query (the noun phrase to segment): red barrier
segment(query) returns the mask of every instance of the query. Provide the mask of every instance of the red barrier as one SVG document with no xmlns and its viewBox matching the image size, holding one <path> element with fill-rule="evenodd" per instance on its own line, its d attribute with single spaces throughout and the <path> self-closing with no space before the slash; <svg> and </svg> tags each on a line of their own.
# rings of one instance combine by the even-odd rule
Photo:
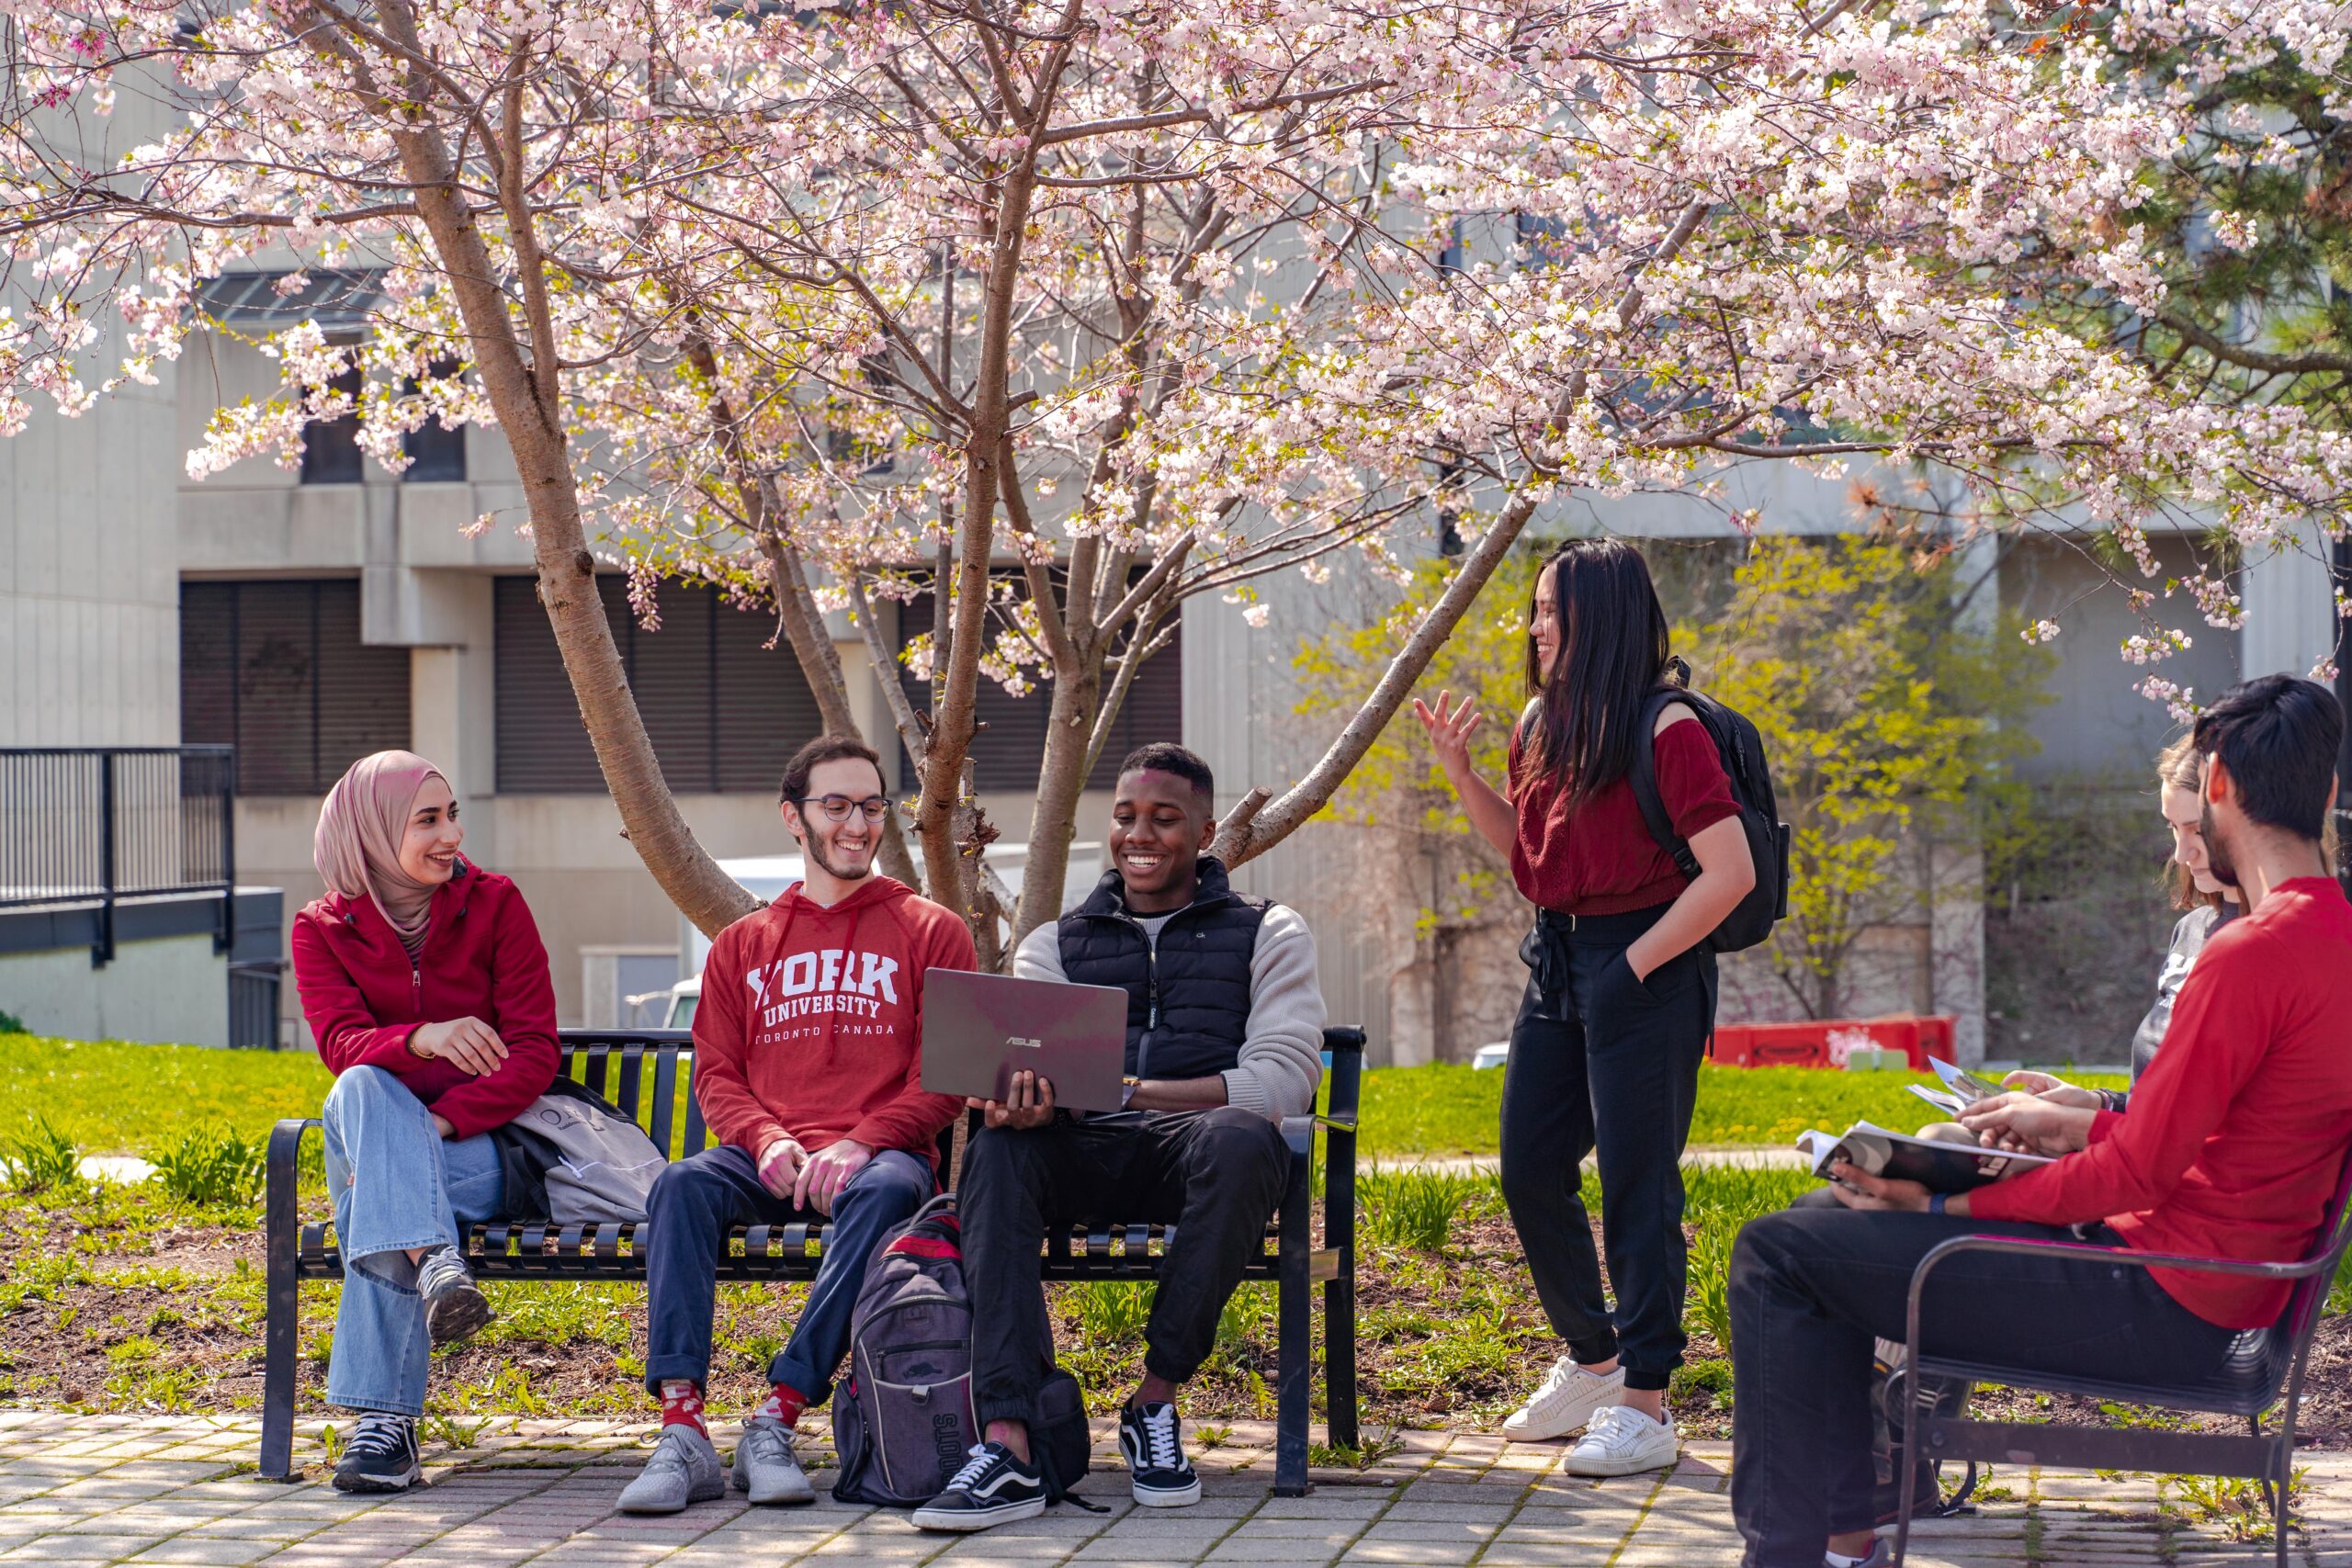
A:
<svg viewBox="0 0 2352 1568">
<path fill-rule="evenodd" d="M 1956 1020 L 1949 1014 L 1860 1020 L 1818 1020 L 1781 1023 L 1721 1024 L 1716 1029 L 1713 1059 L 1719 1065 L 1747 1066 L 1804 1066 L 1830 1067 L 1842 1065 L 1831 1038 L 1835 1033 L 1838 1045 L 1856 1043 L 1855 1034 L 1868 1035 L 1868 1043 L 1880 1048 L 1903 1052 L 1914 1071 L 1927 1072 L 1928 1055 L 1951 1060 Z"/>
</svg>

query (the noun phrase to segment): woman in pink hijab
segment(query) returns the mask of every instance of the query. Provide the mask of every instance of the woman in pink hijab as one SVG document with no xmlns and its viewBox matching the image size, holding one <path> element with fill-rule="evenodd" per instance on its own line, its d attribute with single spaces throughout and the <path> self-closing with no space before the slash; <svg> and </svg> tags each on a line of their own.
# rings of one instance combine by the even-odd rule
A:
<svg viewBox="0 0 2352 1568">
<path fill-rule="evenodd" d="M 327 1170 L 346 1274 L 328 1376 L 329 1402 L 360 1413 L 334 1479 L 347 1492 L 400 1492 L 420 1479 L 414 1424 L 423 1408 L 430 1346 L 463 1338 L 489 1321 L 492 1309 L 464 1262 L 470 1226 L 503 1215 L 505 1179 L 492 1135 L 548 1088 L 559 1064 L 555 1006 L 545 948 L 515 884 L 465 860 L 459 807 L 447 778 L 422 756 L 393 750 L 360 759 L 331 790 L 322 808 L 313 857 L 328 891 L 296 917 L 291 946 L 300 999 L 324 1064 L 336 1075 L 322 1114 Z"/>
</svg>

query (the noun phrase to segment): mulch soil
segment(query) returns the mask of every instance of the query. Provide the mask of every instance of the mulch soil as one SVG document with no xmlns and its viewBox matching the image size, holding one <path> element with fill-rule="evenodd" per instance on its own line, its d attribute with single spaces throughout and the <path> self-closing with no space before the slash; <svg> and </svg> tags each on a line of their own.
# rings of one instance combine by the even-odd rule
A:
<svg viewBox="0 0 2352 1568">
<path fill-rule="evenodd" d="M 120 1253 L 78 1230 L 69 1211 L 53 1214 L 46 1235 L 20 1227 L 6 1238 L 0 1271 L 13 1279 L 28 1261 L 81 1254 L 102 1279 L 61 1286 L 47 1299 L 27 1299 L 0 1320 L 0 1401 L 108 1410 L 258 1410 L 262 1393 L 261 1237 L 257 1229 L 185 1227 L 147 1235 Z M 1444 1256 L 1367 1251 L 1360 1262 L 1358 1355 L 1363 1431 L 1369 1441 L 1386 1427 L 1491 1427 L 1540 1380 L 1555 1354 L 1509 1222 L 1497 1216 L 1463 1225 Z M 526 1337 L 480 1340 L 435 1356 L 435 1409 L 624 1418 L 651 1414 L 632 1373 L 644 1342 L 644 1296 L 634 1287 L 589 1310 L 594 1327 L 557 1343 Z M 1194 1425 L 1271 1416 L 1275 1354 L 1271 1319 L 1218 1355 L 1186 1393 L 1186 1414 Z M 2352 1448 L 2352 1315 L 2324 1320 L 2309 1370 L 2299 1427 L 2311 1447 Z M 1731 1422 L 1728 1368 L 1722 1351 L 1693 1319 L 1687 1368 L 1674 1393 L 1673 1414 L 1687 1438 L 1727 1438 Z M 1067 1298 L 1056 1313 L 1060 1354 L 1090 1381 L 1094 1400 L 1107 1409 L 1133 1380 L 1140 1345 L 1105 1347 L 1088 1335 Z M 1980 1416 L 2108 1425 L 2114 1418 L 2092 1401 L 1985 1387 L 1970 1406 Z M 760 1371 L 773 1345 L 735 1345 L 723 1333 L 709 1400 L 715 1412 L 746 1406 L 765 1390 Z M 331 1293 L 315 1286 L 304 1290 L 302 1402 L 307 1413 L 322 1413 L 325 1365 L 316 1353 L 332 1324 Z M 734 1326 L 781 1335 L 799 1294 L 770 1286 L 772 1311 L 735 1295 Z M 156 1283 L 102 1277 L 122 1269 L 180 1271 Z"/>
</svg>

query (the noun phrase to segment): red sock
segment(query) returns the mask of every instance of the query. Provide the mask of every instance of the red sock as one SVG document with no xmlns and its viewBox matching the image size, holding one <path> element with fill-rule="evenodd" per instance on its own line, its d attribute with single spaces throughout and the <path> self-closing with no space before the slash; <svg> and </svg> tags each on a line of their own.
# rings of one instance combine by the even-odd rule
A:
<svg viewBox="0 0 2352 1568">
<path fill-rule="evenodd" d="M 755 1416 L 775 1418 L 787 1427 L 795 1427 L 799 1416 L 808 1405 L 808 1397 L 787 1383 L 776 1382 L 772 1385 L 771 1393 L 755 1410 Z"/>
<path fill-rule="evenodd" d="M 700 1386 L 687 1380 L 663 1380 L 662 1386 L 662 1423 L 664 1427 L 673 1425 L 689 1426 L 707 1437 L 707 1431 L 703 1416 L 704 1403 Z"/>
</svg>

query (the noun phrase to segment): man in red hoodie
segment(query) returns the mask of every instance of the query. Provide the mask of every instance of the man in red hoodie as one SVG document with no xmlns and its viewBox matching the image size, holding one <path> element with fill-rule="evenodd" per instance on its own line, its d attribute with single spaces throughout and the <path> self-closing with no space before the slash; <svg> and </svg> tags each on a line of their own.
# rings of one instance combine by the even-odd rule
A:
<svg viewBox="0 0 2352 1568">
<path fill-rule="evenodd" d="M 2204 838 L 2213 875 L 2246 893 L 2246 912 L 2212 935 L 2178 992 L 2162 1049 L 2132 1094 L 2127 1116 L 2014 1095 L 1972 1108 L 1962 1119 L 1973 1131 L 2066 1155 L 2015 1178 L 1947 1199 L 1915 1184 L 1833 1166 L 1838 1208 L 1799 1206 L 1750 1222 L 1735 1243 L 1729 1284 L 1735 1382 L 1733 1507 L 1751 1568 L 1872 1568 L 1887 1560 L 1885 1542 L 1874 1542 L 1869 1391 L 1873 1339 L 1903 1335 L 1908 1285 L 1919 1258 L 1946 1239 L 1970 1231 L 2058 1242 L 2082 1233 L 2098 1244 L 2144 1251 L 2283 1263 L 2308 1252 L 2342 1183 L 2352 1140 L 2352 910 L 2320 850 L 2345 721 L 2335 695 L 2313 681 L 2270 675 L 2233 688 L 2198 719 L 2193 740 L 2203 760 Z M 1929 1354 L 2107 1378 L 2199 1378 L 2219 1369 L 2244 1331 L 2273 1325 L 2290 1294 L 2287 1283 L 2219 1274 L 2100 1265 L 2077 1258 L 1974 1253 L 1938 1268 L 1922 1300 L 1922 1336 Z"/>
<path fill-rule="evenodd" d="M 803 747 L 786 767 L 780 793 L 781 818 L 803 850 L 805 879 L 718 935 L 707 961 L 694 1027 L 695 1094 L 718 1146 L 669 1166 L 651 1190 L 647 1232 L 650 1318 L 645 1385 L 662 1403 L 662 1434 L 642 1473 L 620 1495 L 623 1512 L 669 1513 L 723 1495 L 727 1483 L 703 1420 L 719 1254 L 732 1226 L 830 1217 L 820 1269 L 788 1344 L 769 1364 L 770 1393 L 747 1421 L 731 1466 L 733 1483 L 755 1503 L 809 1503 L 814 1495 L 793 1453 L 793 1429 L 803 1408 L 824 1404 L 844 1351 L 865 1262 L 885 1231 L 905 1220 L 935 1191 L 935 1139 L 963 1108 L 960 1100 L 919 1089 L 922 987 L 926 969 L 976 967 L 974 939 L 956 915 L 872 869 L 888 805 L 876 752 L 856 739 L 825 735 Z"/>
</svg>

